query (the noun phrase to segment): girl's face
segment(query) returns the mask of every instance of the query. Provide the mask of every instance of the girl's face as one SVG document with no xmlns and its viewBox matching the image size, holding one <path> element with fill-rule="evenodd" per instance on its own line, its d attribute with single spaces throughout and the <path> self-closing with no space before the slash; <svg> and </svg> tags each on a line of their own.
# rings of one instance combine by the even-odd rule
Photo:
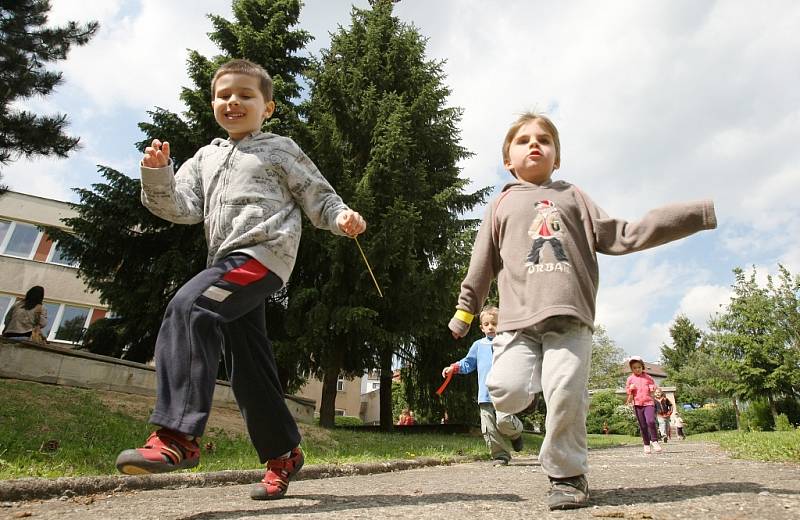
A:
<svg viewBox="0 0 800 520">
<path fill-rule="evenodd" d="M 505 168 L 513 173 L 517 178 L 527 182 L 539 185 L 549 180 L 552 172 L 560 166 L 556 160 L 556 150 L 553 136 L 539 120 L 532 120 L 520 127 L 510 144 L 508 151 L 509 158 L 504 164 Z"/>
<path fill-rule="evenodd" d="M 634 362 L 630 364 L 632 372 L 636 375 L 641 375 L 644 370 L 644 369 L 643 365 L 639 362 Z"/>
</svg>

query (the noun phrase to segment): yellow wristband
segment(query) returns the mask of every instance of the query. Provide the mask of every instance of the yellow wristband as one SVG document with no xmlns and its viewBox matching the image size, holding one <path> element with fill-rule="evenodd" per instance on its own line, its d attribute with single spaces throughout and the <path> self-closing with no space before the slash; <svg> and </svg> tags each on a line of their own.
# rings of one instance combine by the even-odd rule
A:
<svg viewBox="0 0 800 520">
<path fill-rule="evenodd" d="M 474 315 L 462 310 L 458 309 L 455 314 L 455 318 L 468 324 L 471 324 L 474 318 Z"/>
</svg>

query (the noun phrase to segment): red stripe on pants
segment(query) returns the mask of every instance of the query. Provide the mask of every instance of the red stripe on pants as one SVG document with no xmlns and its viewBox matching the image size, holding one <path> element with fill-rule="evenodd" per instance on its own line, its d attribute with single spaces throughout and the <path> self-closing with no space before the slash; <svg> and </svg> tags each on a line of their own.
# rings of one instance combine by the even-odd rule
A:
<svg viewBox="0 0 800 520">
<path fill-rule="evenodd" d="M 248 285 L 261 279 L 269 273 L 269 270 L 263 265 L 255 259 L 250 259 L 241 266 L 230 271 L 222 277 L 223 280 L 242 286 Z"/>
</svg>

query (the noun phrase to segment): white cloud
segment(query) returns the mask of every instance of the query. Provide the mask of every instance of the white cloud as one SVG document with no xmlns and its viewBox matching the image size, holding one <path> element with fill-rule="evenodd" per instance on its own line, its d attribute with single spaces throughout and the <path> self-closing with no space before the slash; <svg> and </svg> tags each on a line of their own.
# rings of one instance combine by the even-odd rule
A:
<svg viewBox="0 0 800 520">
<path fill-rule="evenodd" d="M 206 14 L 211 13 L 230 17 L 230 4 L 207 0 L 195 0 L 190 7 L 180 2 L 161 2 L 154 0 L 140 0 L 133 12 L 123 9 L 132 7 L 131 3 L 119 4 L 90 15 L 102 22 L 99 32 L 87 45 L 73 49 L 69 59 L 62 66 L 66 80 L 75 88 L 86 103 L 105 113 L 112 113 L 122 107 L 137 108 L 143 112 L 156 106 L 179 112 L 185 108 L 178 98 L 181 86 L 192 86 L 186 70 L 187 48 L 211 56 L 219 51 L 206 35 L 212 28 Z M 67 14 L 78 20 L 88 20 L 86 14 L 80 14 L 73 9 Z M 75 3 L 68 0 L 60 2 Z"/>
</svg>

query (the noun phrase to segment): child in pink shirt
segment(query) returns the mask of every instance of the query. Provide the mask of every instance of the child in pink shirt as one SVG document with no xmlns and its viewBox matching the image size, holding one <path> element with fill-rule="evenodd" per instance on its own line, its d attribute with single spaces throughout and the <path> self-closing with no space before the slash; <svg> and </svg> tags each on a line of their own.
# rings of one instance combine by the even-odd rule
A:
<svg viewBox="0 0 800 520">
<path fill-rule="evenodd" d="M 655 381 L 645 371 L 644 361 L 638 356 L 632 356 L 628 361 L 632 374 L 627 378 L 626 385 L 627 399 L 625 404 L 633 404 L 634 409 L 643 441 L 645 454 L 649 454 L 654 450 L 657 454 L 663 450 L 657 440 L 658 436 L 655 418 L 655 403 L 651 395 L 656 389 Z"/>
</svg>

